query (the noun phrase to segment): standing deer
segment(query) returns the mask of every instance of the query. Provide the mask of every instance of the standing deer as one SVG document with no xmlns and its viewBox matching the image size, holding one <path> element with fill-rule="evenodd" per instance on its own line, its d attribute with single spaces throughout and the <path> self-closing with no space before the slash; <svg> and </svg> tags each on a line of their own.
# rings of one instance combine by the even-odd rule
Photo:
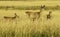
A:
<svg viewBox="0 0 60 37">
<path fill-rule="evenodd" d="M 31 17 L 34 22 L 35 20 L 40 18 L 42 10 L 43 8 L 44 10 L 45 6 L 46 5 L 41 6 L 41 8 L 39 12 L 28 12 L 30 11 L 25 12 L 28 16 L 30 19 Z"/>
<path fill-rule="evenodd" d="M 6 16 L 2 17 L 6 20 L 14 20 L 18 17 L 19 18 L 19 16 L 17 16 L 17 14 L 15 12 L 13 17 Z"/>
<path fill-rule="evenodd" d="M 50 19 L 51 19 L 51 12 L 52 14 L 51 10 L 48 15 L 47 13 L 47 20 Z"/>
</svg>

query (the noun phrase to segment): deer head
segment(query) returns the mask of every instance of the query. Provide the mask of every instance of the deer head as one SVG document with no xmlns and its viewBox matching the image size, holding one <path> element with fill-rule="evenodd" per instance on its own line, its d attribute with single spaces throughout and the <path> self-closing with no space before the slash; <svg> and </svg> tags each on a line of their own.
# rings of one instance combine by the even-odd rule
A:
<svg viewBox="0 0 60 37">
<path fill-rule="evenodd" d="M 15 13 L 14 12 L 15 17 L 19 17 L 18 18 L 20 17 Z"/>
</svg>

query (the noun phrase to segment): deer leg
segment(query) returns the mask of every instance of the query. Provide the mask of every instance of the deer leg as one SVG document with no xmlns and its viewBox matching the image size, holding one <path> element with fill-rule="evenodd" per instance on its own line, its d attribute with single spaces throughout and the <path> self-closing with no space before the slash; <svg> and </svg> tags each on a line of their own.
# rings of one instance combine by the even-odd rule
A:
<svg viewBox="0 0 60 37">
<path fill-rule="evenodd" d="M 35 20 L 34 18 L 33 21 Z"/>
</svg>

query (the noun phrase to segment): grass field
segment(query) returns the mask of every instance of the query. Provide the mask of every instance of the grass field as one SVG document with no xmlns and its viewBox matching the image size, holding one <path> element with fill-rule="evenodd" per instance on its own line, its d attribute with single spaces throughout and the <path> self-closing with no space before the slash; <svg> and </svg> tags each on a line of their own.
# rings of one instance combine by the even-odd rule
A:
<svg viewBox="0 0 60 37">
<path fill-rule="evenodd" d="M 39 10 L 0 10 L 0 37 L 60 37 L 60 10 L 51 10 L 51 9 L 50 10 L 43 10 L 41 14 L 41 18 L 39 18 L 39 19 L 33 22 L 30 18 L 28 18 L 28 16 L 25 14 L 26 11 L 39 11 Z M 3 1 L 3 3 L 1 2 L 0 3 L 2 3 L 2 4 L 0 4 L 0 6 L 7 6 L 8 5 L 8 6 L 14 5 L 14 6 L 23 6 L 24 5 L 24 6 L 31 6 L 32 5 L 32 6 L 34 5 L 37 6 L 38 5 L 39 6 L 40 5 L 40 2 L 32 2 L 31 4 L 30 2 L 25 2 L 25 3 L 21 2 L 20 3 L 22 3 L 22 4 L 19 4 L 19 2 L 17 3 L 16 1 L 15 4 L 12 1 L 11 3 L 10 2 L 8 3 L 8 2 L 5 2 Z M 4 16 L 10 16 L 11 17 L 14 16 L 14 13 L 17 13 L 17 14 L 20 17 L 15 20 L 10 21 L 6 20 L 3 18 Z M 49 2 L 45 2 L 45 3 L 44 2 L 41 2 L 41 5 L 42 3 L 49 6 L 51 5 L 51 6 L 54 6 L 57 5 L 57 4 L 60 5 L 59 3 L 60 1 L 57 1 L 57 2 L 55 1 L 55 2 L 52 2 L 50 1 L 50 3 Z M 52 18 L 49 20 L 46 19 L 46 15 L 48 14 L 49 11 L 52 11 L 52 14 L 51 15 L 52 15 Z M 58 2 L 58 3 L 57 2 Z M 9 3 L 10 3 L 10 4 Z M 27 4 L 28 3 L 28 4 Z M 48 4 L 47 4 L 48 3 Z"/>
</svg>

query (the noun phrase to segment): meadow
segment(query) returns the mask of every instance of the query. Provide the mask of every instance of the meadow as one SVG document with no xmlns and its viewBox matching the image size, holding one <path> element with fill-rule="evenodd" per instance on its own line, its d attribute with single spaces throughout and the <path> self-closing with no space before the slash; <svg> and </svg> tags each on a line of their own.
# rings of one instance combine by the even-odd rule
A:
<svg viewBox="0 0 60 37">
<path fill-rule="evenodd" d="M 47 10 L 44 10 L 42 11 L 41 16 L 38 20 L 36 20 L 34 22 L 26 15 L 26 13 L 25 13 L 26 11 L 31 11 L 34 12 L 35 11 L 35 12 L 41 11 L 38 9 L 37 10 L 32 9 L 32 10 L 27 9 L 27 10 L 17 10 L 15 9 L 15 10 L 4 10 L 2 9 L 0 10 L 0 37 L 60 37 L 60 10 L 55 10 L 56 9 L 52 10 L 52 9 L 47 9 Z M 3 2 L 3 3 L 1 2 L 0 3 L 2 3 L 2 4 L 0 4 L 1 6 L 5 6 L 8 5 L 8 6 L 14 5 L 14 6 L 19 6 L 19 5 L 22 5 L 23 6 L 23 5 L 28 7 L 28 6 L 31 6 L 32 3 L 34 6 L 37 5 L 36 3 L 38 3 L 38 5 L 40 5 L 40 3 L 39 2 L 35 2 L 34 3 L 32 2 L 33 3 L 25 2 L 25 3 L 21 2 L 22 4 L 18 4 L 19 2 L 17 4 L 15 3 L 15 4 L 13 4 L 13 2 L 11 2 L 11 3 L 9 2 L 8 4 L 7 2 Z M 4 19 L 4 16 L 9 16 L 11 17 L 14 16 L 14 13 L 16 13 L 20 17 L 14 20 L 11 20 L 11 21 L 7 20 Z M 52 11 L 52 14 L 51 15 L 52 15 L 51 19 L 48 20 L 46 19 L 46 16 L 48 14 L 49 11 Z M 48 1 L 47 3 L 45 2 L 45 3 L 44 2 L 40 2 L 43 3 L 49 6 L 47 3 L 49 3 Z M 53 4 L 50 5 L 53 5 L 54 4 L 55 7 L 56 2 L 52 2 Z M 27 6 L 27 3 L 28 3 L 28 6 Z M 59 4 L 59 2 L 57 4 Z M 10 3 L 10 4 L 9 3 Z M 26 4 L 25 3 L 26 3 Z M 25 7 L 26 8 L 26 7 Z M 30 7 L 29 7 L 30 8 Z M 50 7 L 49 8 L 50 8 Z"/>
<path fill-rule="evenodd" d="M 2 11 L 1 16 L 0 16 L 1 18 L 0 18 L 0 37 L 59 37 L 60 36 L 60 20 L 59 20 L 59 16 L 60 16 L 59 11 L 52 11 L 52 19 L 49 20 L 46 19 L 46 16 L 49 11 L 43 11 L 41 15 L 41 18 L 33 22 L 30 18 L 28 18 L 28 16 L 25 14 L 25 11 L 28 11 L 28 10 L 17 10 L 17 11 L 16 10 L 8 10 L 8 11 L 0 10 L 0 11 Z M 18 17 L 19 16 L 19 18 L 15 20 L 12 21 L 8 21 L 8 20 L 3 19 L 3 16 L 7 16 L 8 15 L 8 16 L 14 16 L 14 13 L 17 12 Z M 32 10 L 32 11 L 35 11 L 35 10 Z M 30 9 L 29 11 L 31 11 Z M 38 12 L 39 10 L 37 10 Z M 9 11 L 12 11 L 12 12 Z M 3 14 L 3 13 L 5 13 Z M 41 20 L 41 19 L 43 19 Z M 9 12 L 9 13 L 8 12 Z M 13 12 L 13 13 L 12 13 Z M 23 12 L 24 12 L 24 13 Z"/>
</svg>

